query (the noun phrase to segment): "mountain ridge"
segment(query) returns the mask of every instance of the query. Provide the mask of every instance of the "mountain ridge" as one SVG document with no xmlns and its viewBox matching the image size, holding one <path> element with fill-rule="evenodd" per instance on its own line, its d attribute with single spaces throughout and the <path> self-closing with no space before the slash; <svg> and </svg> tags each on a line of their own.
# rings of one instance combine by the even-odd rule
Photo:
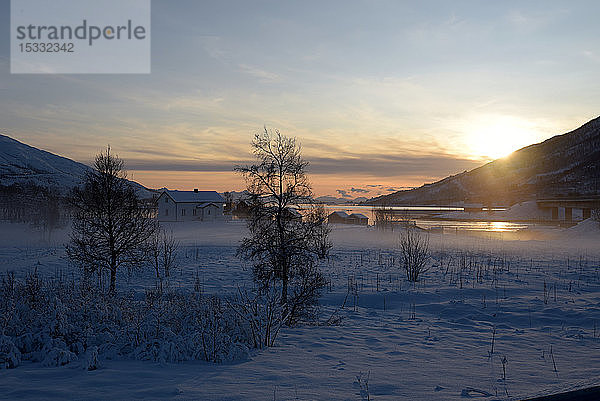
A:
<svg viewBox="0 0 600 401">
<path fill-rule="evenodd" d="M 76 186 L 80 185 L 87 172 L 92 171 L 91 167 L 63 156 L 58 155 L 26 144 L 6 135 L 0 134 L 0 185 L 8 186 L 14 184 L 33 184 L 39 186 L 58 189 L 63 193 Z M 138 183 L 130 180 L 135 185 L 137 194 L 143 197 L 150 197 L 153 192 Z"/>
</svg>

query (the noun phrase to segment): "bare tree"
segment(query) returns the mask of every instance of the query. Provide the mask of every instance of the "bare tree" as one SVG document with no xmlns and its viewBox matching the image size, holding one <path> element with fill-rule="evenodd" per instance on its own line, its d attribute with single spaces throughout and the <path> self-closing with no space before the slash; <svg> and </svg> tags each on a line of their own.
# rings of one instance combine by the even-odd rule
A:
<svg viewBox="0 0 600 401">
<path fill-rule="evenodd" d="M 590 212 L 590 218 L 600 224 L 600 201 L 596 201 L 593 206 Z"/>
<path fill-rule="evenodd" d="M 406 227 L 402 232 L 400 236 L 400 247 L 403 267 L 407 275 L 408 281 L 413 282 L 418 281 L 420 275 L 428 271 L 427 262 L 429 258 L 429 238 L 427 233 L 423 233 L 419 228 L 413 227 Z"/>
<path fill-rule="evenodd" d="M 373 212 L 375 219 L 375 226 L 380 230 L 385 230 L 389 229 L 393 231 L 394 225 L 394 209 L 386 203 L 381 204 L 373 207 Z"/>
<path fill-rule="evenodd" d="M 226 214 L 230 214 L 233 212 L 234 204 L 234 198 L 232 193 L 228 191 L 227 191 L 223 193 L 223 195 L 225 199 L 224 213 Z"/>
<path fill-rule="evenodd" d="M 67 214 L 64 199 L 56 188 L 40 186 L 32 183 L 26 183 L 22 184 L 12 184 L 9 186 L 0 185 L 0 219 L 16 222 L 26 222 L 31 223 L 35 226 L 42 227 L 49 237 L 52 230 L 61 226 L 63 222 L 63 217 Z"/>
<path fill-rule="evenodd" d="M 154 268 L 157 280 L 158 279 L 168 278 L 172 270 L 176 269 L 178 264 L 177 255 L 179 248 L 179 243 L 174 236 L 172 231 L 168 232 L 164 229 L 160 229 L 155 232 L 149 240 L 150 247 L 150 259 L 151 263 Z"/>
<path fill-rule="evenodd" d="M 265 128 L 264 132 L 255 136 L 252 142 L 252 150 L 257 162 L 249 166 L 238 166 L 234 169 L 245 177 L 249 194 L 250 216 L 248 220 L 250 235 L 243 239 L 238 251 L 239 255 L 254 261 L 254 280 L 264 288 L 276 283 L 281 286 L 281 301 L 292 319 L 301 315 L 317 302 L 320 289 L 325 285 L 325 281 L 316 261 L 327 257 L 331 244 L 328 239 L 329 231 L 324 210 L 312 203 L 312 193 L 310 184 L 306 175 L 307 162 L 301 158 L 301 149 L 294 138 L 285 137 L 279 131 L 271 132 Z M 299 205 L 306 209 L 302 216 L 296 209 Z"/>
<path fill-rule="evenodd" d="M 150 216 L 151 211 L 143 207 L 131 183 L 126 179 L 123 160 L 111 154 L 109 146 L 106 151 L 95 156 L 94 170 L 88 173 L 82 186 L 73 190 L 71 201 L 74 214 L 72 224 L 71 242 L 67 247 L 67 253 L 71 261 L 78 265 L 88 272 L 108 270 L 110 274 L 110 292 L 114 294 L 116 287 L 116 277 L 118 269 L 124 266 L 132 268 L 142 266 L 146 256 L 146 241 L 156 232 L 157 224 Z"/>
</svg>

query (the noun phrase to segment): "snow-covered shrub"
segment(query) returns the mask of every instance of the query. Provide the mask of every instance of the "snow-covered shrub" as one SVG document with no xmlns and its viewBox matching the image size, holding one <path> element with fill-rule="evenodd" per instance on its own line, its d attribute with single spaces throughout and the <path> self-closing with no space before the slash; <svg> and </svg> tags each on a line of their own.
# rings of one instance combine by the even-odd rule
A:
<svg viewBox="0 0 600 401">
<path fill-rule="evenodd" d="M 134 359 L 156 361 L 164 363 L 171 362 L 180 362 L 190 358 L 186 358 L 185 352 L 180 349 L 180 344 L 169 341 L 162 342 L 156 339 L 154 340 L 140 344 L 133 352 Z"/>
<path fill-rule="evenodd" d="M 99 365 L 98 358 L 98 347 L 96 346 L 92 346 L 85 352 L 85 356 L 83 362 L 83 368 L 89 371 L 95 370 L 98 369 Z"/>
<path fill-rule="evenodd" d="M 246 333 L 246 337 L 252 338 L 252 346 L 255 348 L 272 347 L 281 328 L 288 319 L 288 315 L 285 315 L 284 308 L 281 303 L 281 299 L 278 291 L 273 287 L 269 287 L 260 294 L 254 294 L 240 289 L 237 296 L 229 301 L 230 309 L 236 313 L 241 322 Z"/>
<path fill-rule="evenodd" d="M 45 356 L 42 362 L 42 366 L 52 367 L 65 365 L 77 360 L 77 356 L 72 352 L 66 349 L 62 348 L 54 347 L 56 348 L 51 348 L 45 351 Z"/>
<path fill-rule="evenodd" d="M 0 334 L 4 332 L 7 326 L 14 324 L 15 312 L 16 305 L 15 304 L 15 294 L 16 284 L 14 272 L 9 272 L 2 276 L 0 283 Z"/>
<path fill-rule="evenodd" d="M 42 285 L 42 280 L 37 271 L 37 268 L 33 272 L 29 272 L 26 276 L 24 285 L 22 288 L 23 293 L 25 302 L 31 307 L 33 308 L 37 307 L 40 302 L 43 302 Z"/>
<path fill-rule="evenodd" d="M 204 360 L 214 362 L 221 362 L 247 358 L 250 348 L 263 347 L 262 343 L 256 344 L 248 329 L 248 323 L 224 301 L 217 297 L 204 297 L 200 293 L 175 291 L 166 286 L 158 286 L 142 295 L 131 293 L 108 295 L 85 280 L 80 282 L 68 281 L 63 278 L 49 280 L 40 278 L 35 271 L 20 281 L 9 275 L 2 276 L 0 284 L 1 327 L 0 359 L 5 367 L 15 367 L 23 360 L 39 362 L 46 366 L 61 366 L 79 359 L 84 368 L 90 370 L 97 368 L 99 360 L 125 358 L 166 362 L 176 362 L 190 360 Z"/>
<path fill-rule="evenodd" d="M 428 271 L 427 261 L 430 259 L 429 242 L 429 235 L 421 231 L 417 228 L 411 227 L 406 227 L 402 232 L 400 236 L 400 248 L 402 259 L 402 266 L 406 273 L 408 282 L 417 282 L 422 274 Z"/>
<path fill-rule="evenodd" d="M 21 353 L 15 345 L 10 337 L 2 335 L 0 338 L 0 369 L 10 369 L 15 368 L 20 365 L 21 359 Z"/>
<path fill-rule="evenodd" d="M 231 355 L 236 353 L 248 346 L 249 338 L 242 325 L 243 322 L 236 316 L 235 311 L 227 306 L 217 297 L 210 297 L 197 305 L 196 326 L 196 332 L 199 332 L 202 349 L 205 361 L 219 362 L 231 360 Z M 244 345 L 244 347 L 239 347 L 236 345 Z"/>
</svg>

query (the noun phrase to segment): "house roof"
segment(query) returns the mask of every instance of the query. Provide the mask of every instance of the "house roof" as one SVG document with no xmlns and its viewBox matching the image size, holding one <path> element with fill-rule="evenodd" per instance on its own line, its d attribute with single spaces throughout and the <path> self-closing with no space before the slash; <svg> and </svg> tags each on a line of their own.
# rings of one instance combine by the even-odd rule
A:
<svg viewBox="0 0 600 401">
<path fill-rule="evenodd" d="M 211 205 L 215 206 L 216 204 L 216 202 L 205 202 L 203 203 L 202 203 L 196 206 L 196 208 L 204 208 Z"/>
<path fill-rule="evenodd" d="M 363 214 L 359 213 L 354 213 L 349 216 L 351 218 L 368 219 L 368 217 Z"/>
<path fill-rule="evenodd" d="M 342 218 L 348 218 L 349 216 L 346 212 L 342 211 L 336 211 L 332 213 L 328 216 L 337 215 Z"/>
<path fill-rule="evenodd" d="M 302 217 L 302 214 L 297 210 L 293 208 L 287 208 L 286 211 L 288 214 L 294 217 Z"/>
<path fill-rule="evenodd" d="M 166 190 L 162 191 L 178 203 L 196 203 L 200 202 L 205 203 L 213 202 L 218 203 L 226 203 L 225 199 L 215 191 L 181 191 L 173 190 L 175 191 Z"/>
</svg>

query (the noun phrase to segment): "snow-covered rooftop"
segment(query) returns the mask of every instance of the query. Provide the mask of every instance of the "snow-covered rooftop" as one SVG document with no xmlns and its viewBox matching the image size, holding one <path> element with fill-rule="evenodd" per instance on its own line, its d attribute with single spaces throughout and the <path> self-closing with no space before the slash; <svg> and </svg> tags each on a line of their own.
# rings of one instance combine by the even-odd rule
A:
<svg viewBox="0 0 600 401">
<path fill-rule="evenodd" d="M 208 206 L 213 205 L 213 206 L 217 204 L 222 202 L 204 202 L 196 206 L 196 208 L 204 208 Z"/>
<path fill-rule="evenodd" d="M 354 213 L 349 216 L 349 217 L 354 218 L 364 219 L 368 219 L 368 217 L 363 214 L 359 213 Z"/>
<path fill-rule="evenodd" d="M 343 211 L 336 211 L 330 214 L 331 215 L 335 215 L 333 214 L 340 216 L 338 217 L 346 218 L 350 216 L 345 212 Z"/>
<path fill-rule="evenodd" d="M 164 190 L 163 193 L 165 193 L 172 198 L 175 202 L 182 203 L 195 203 L 199 202 L 206 203 L 210 202 L 221 203 L 226 203 L 225 199 L 219 194 L 215 191 L 192 191 Z"/>
</svg>

